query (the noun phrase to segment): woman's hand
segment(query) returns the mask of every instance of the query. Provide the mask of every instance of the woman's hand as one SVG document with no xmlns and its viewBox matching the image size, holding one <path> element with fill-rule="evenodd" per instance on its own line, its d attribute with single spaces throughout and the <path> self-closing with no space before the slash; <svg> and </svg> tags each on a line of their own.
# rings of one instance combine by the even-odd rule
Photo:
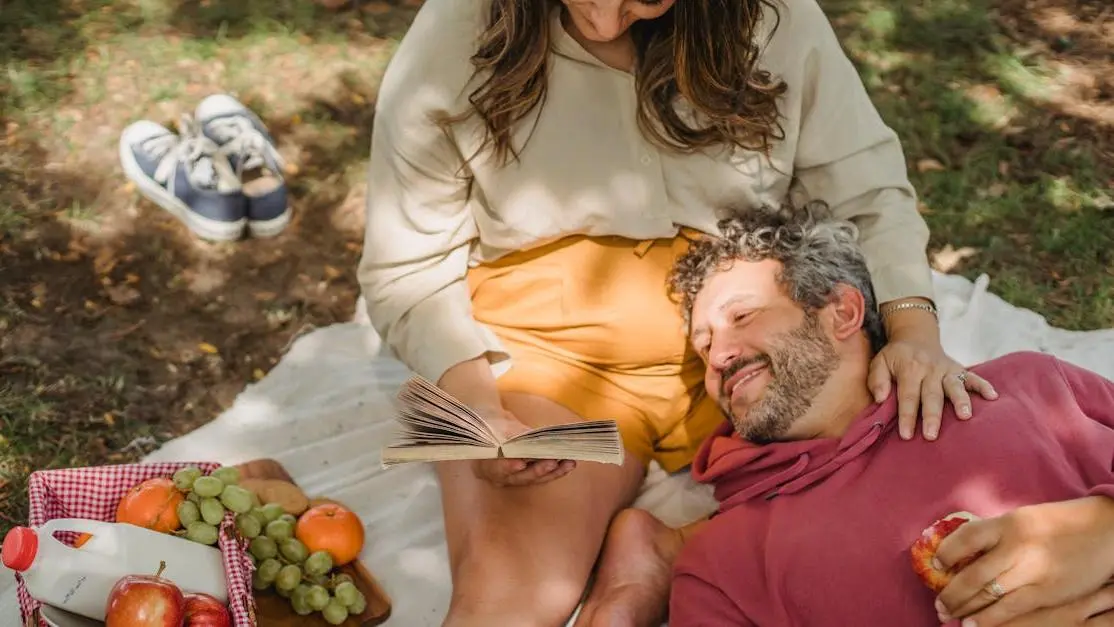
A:
<svg viewBox="0 0 1114 627">
<path fill-rule="evenodd" d="M 966 369 L 946 354 L 941 346 L 935 316 L 923 310 L 909 309 L 894 312 L 886 319 L 888 342 L 872 361 L 867 382 L 876 402 L 882 402 L 890 394 L 894 380 L 897 385 L 899 433 L 903 439 L 911 439 L 915 433 L 918 414 L 922 417 L 922 431 L 926 439 L 935 440 L 939 433 L 945 397 L 955 406 L 957 417 L 965 420 L 973 416 L 968 391 L 977 392 L 987 399 L 997 399 L 997 393 L 989 382 Z"/>
<path fill-rule="evenodd" d="M 948 569 L 967 556 L 986 552 L 959 572 L 937 598 L 937 610 L 943 622 L 951 617 L 965 618 L 962 627 L 997 627 L 1041 609 L 1064 606 L 1100 589 L 1114 574 L 1114 500 L 1102 495 L 1022 507 L 1001 516 L 967 523 L 943 540 L 936 555 L 940 567 Z M 1002 597 L 995 597 L 995 582 Z"/>
<path fill-rule="evenodd" d="M 438 380 L 439 387 L 474 410 L 490 424 L 495 433 L 508 438 L 530 429 L 504 408 L 490 365 L 486 358 L 480 357 L 457 364 L 449 368 Z M 576 467 L 572 460 L 529 460 L 500 458 L 473 462 L 473 470 L 476 476 L 499 486 L 513 487 L 541 484 L 563 477 Z"/>
<path fill-rule="evenodd" d="M 488 481 L 495 485 L 503 487 L 520 487 L 543 484 L 563 477 L 576 468 L 573 460 L 530 460 L 501 458 L 488 460 L 477 460 L 474 464 L 474 471 L 477 477 Z M 509 412 L 500 407 L 477 410 L 492 427 L 496 433 L 508 438 L 530 429 Z"/>
<path fill-rule="evenodd" d="M 1108 585 L 1098 591 L 1065 605 L 1038 610 L 1004 624 L 1003 627 L 1114 627 L 1114 585 Z"/>
</svg>

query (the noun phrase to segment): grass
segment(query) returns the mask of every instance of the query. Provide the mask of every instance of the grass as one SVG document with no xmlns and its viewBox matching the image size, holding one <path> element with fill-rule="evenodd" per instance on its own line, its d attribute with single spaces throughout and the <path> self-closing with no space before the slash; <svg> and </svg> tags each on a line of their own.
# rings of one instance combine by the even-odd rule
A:
<svg viewBox="0 0 1114 627">
<path fill-rule="evenodd" d="M 953 269 L 971 278 L 985 272 L 992 278 L 991 290 L 1014 304 L 1039 311 L 1055 325 L 1075 329 L 1114 327 L 1114 157 L 1102 150 L 1114 133 L 1057 111 L 1052 105 L 1063 88 L 1046 55 L 1034 54 L 1028 44 L 1007 38 L 995 21 L 997 4 L 986 0 L 936 0 L 930 3 L 907 3 L 876 0 L 827 0 L 822 3 L 834 20 L 883 117 L 901 135 L 935 247 L 972 248 L 978 252 Z"/>
<path fill-rule="evenodd" d="M 295 330 L 330 321 L 329 306 L 350 312 L 360 229 L 336 232 L 359 209 L 376 80 L 414 9 L 324 12 L 308 0 L 0 0 L 0 265 L 0 531 L 26 518 L 25 481 L 31 469 L 129 461 L 211 417 L 273 362 Z M 941 268 L 973 277 L 988 272 L 994 293 L 1045 315 L 1055 325 L 1075 329 L 1114 327 L 1114 159 L 1111 129 L 1072 112 L 1063 61 L 1087 68 L 1091 58 L 1053 53 L 1039 41 L 1008 35 L 1000 14 L 1011 0 L 932 0 L 821 0 L 884 118 L 901 136 L 925 217 L 933 230 L 932 249 L 973 250 L 961 262 L 939 256 Z M 123 182 L 116 168 L 115 141 L 124 124 L 143 117 L 170 124 L 205 94 L 230 90 L 265 118 L 298 170 L 290 180 L 302 226 L 288 239 L 261 245 L 207 246 L 188 239 Z M 104 290 L 122 285 L 141 292 L 136 304 L 119 305 Z M 196 348 L 219 344 L 219 355 Z"/>
</svg>

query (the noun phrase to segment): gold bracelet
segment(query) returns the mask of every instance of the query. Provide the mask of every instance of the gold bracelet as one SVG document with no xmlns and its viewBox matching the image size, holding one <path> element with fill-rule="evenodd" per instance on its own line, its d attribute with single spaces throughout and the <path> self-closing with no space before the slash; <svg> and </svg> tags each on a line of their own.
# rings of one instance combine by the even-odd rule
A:
<svg viewBox="0 0 1114 627">
<path fill-rule="evenodd" d="M 938 312 L 935 306 L 929 303 L 913 302 L 901 303 L 880 309 L 880 315 L 884 318 L 897 311 L 907 309 L 918 309 L 926 311 L 932 314 L 935 318 L 939 319 Z"/>
</svg>

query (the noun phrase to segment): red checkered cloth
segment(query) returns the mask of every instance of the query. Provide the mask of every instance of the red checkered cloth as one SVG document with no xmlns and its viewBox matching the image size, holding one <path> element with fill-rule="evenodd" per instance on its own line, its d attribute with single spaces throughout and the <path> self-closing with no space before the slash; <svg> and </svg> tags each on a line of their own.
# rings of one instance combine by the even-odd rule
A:
<svg viewBox="0 0 1114 627">
<path fill-rule="evenodd" d="M 147 463 L 137 464 L 41 471 L 30 474 L 28 485 L 30 504 L 29 526 L 38 527 L 50 520 L 61 518 L 79 518 L 110 522 L 114 521 L 117 504 L 130 488 L 146 480 L 157 477 L 169 477 L 182 467 L 195 466 L 207 474 L 220 466 L 215 463 Z M 236 532 L 234 515 L 230 511 L 222 522 L 218 543 L 224 562 L 230 609 L 235 627 L 256 627 L 254 600 L 251 587 L 253 567 L 247 552 L 247 543 Z M 29 595 L 22 580 L 17 573 L 17 589 L 23 623 L 27 625 L 41 605 Z M 40 627 L 47 627 L 45 621 L 39 620 Z"/>
</svg>

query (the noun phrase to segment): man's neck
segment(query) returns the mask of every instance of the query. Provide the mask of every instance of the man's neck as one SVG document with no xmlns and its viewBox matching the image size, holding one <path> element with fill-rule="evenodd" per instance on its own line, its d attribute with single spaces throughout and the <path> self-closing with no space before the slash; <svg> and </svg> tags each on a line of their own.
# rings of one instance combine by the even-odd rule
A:
<svg viewBox="0 0 1114 627">
<path fill-rule="evenodd" d="M 875 402 L 867 386 L 867 371 L 865 366 L 841 368 L 834 372 L 814 400 L 809 411 L 799 422 L 799 432 L 792 439 L 814 439 L 841 438 L 861 414 Z"/>
</svg>

